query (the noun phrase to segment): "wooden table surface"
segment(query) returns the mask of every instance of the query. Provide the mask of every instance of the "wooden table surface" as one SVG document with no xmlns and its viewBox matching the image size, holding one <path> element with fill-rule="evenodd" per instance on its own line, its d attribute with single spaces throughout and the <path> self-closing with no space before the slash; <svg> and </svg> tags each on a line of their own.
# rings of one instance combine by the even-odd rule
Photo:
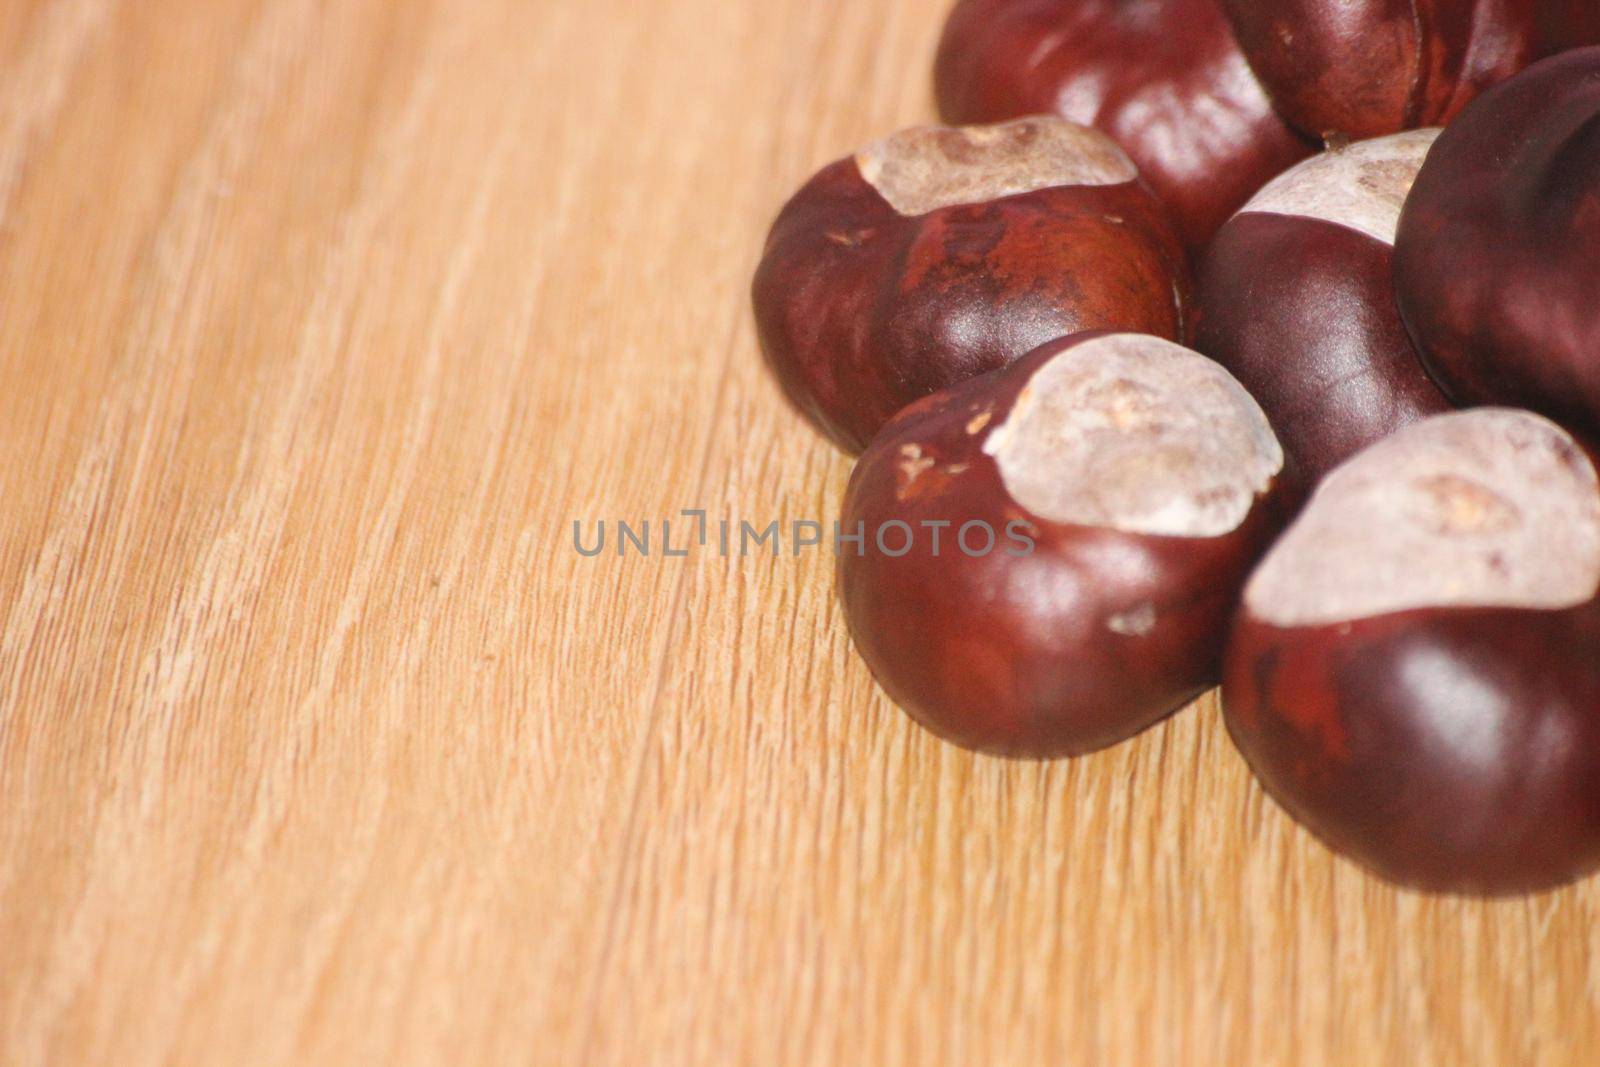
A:
<svg viewBox="0 0 1600 1067">
<path fill-rule="evenodd" d="M 853 659 L 832 597 L 830 554 L 583 558 L 572 547 L 573 520 L 661 520 L 693 507 L 736 521 L 832 520 L 849 467 L 784 408 L 757 358 L 745 292 L 767 221 L 801 178 L 874 134 L 930 117 L 927 71 L 945 0 L 5 0 L 0 37 L 0 1064 L 1241 1064 L 1596 1063 L 1600 1052 L 1597 886 L 1492 904 L 1402 894 L 1333 859 L 1267 801 L 1227 742 L 1211 698 L 1134 742 L 1081 761 L 1031 765 L 969 756 L 910 727 Z"/>
</svg>

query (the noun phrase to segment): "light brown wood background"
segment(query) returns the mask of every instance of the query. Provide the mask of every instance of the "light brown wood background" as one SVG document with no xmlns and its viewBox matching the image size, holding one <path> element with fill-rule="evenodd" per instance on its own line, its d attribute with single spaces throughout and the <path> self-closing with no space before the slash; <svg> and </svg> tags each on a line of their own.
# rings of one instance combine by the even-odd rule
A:
<svg viewBox="0 0 1600 1067">
<path fill-rule="evenodd" d="M 831 520 L 849 467 L 785 410 L 759 364 L 744 295 L 766 223 L 797 181 L 870 136 L 930 115 L 927 70 L 944 0 L 5 0 L 0 19 L 0 1064 L 1246 1064 L 1591 1063 L 1600 1055 L 1596 886 L 1492 905 L 1399 894 L 1332 858 L 1267 803 L 1228 744 L 1210 699 L 1132 744 L 1080 761 L 1031 766 L 972 757 L 922 735 L 872 689 L 832 606 L 830 558 L 581 559 L 570 546 L 573 519 L 659 519 L 697 505 L 722 518 Z"/>
</svg>

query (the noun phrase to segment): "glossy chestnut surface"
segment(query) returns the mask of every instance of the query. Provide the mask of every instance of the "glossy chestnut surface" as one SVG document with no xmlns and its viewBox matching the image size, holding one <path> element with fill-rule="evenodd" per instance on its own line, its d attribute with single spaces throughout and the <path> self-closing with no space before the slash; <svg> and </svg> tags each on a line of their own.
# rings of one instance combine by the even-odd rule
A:
<svg viewBox="0 0 1600 1067">
<path fill-rule="evenodd" d="M 1191 284 L 1184 254 L 1162 207 L 1121 149 L 1101 133 L 1051 116 L 1040 116 L 991 127 L 929 128 L 901 132 L 823 170 L 789 202 L 774 225 L 755 278 L 753 300 L 762 350 L 793 403 L 842 448 L 857 453 L 889 418 L 914 400 L 959 381 L 1003 366 L 1047 341 L 1086 329 L 1121 329 L 1182 338 Z"/>
<path fill-rule="evenodd" d="M 857 648 L 886 692 L 924 726 L 963 746 L 1007 756 L 1047 757 L 1088 752 L 1122 740 L 1167 715 L 1216 683 L 1224 631 L 1243 580 L 1283 523 L 1286 510 L 1277 482 L 1284 458 L 1259 407 L 1217 364 L 1162 339 L 1139 335 L 1091 333 L 1051 343 L 1011 366 L 929 397 L 903 412 L 872 443 L 853 474 L 843 507 L 842 529 L 866 536 L 859 550 L 844 545 L 837 564 L 840 598 Z"/>
<path fill-rule="evenodd" d="M 1216 0 L 961 0 L 950 14 L 938 53 L 935 78 L 940 114 L 951 123 L 989 122 L 1031 113 L 1052 112 L 1106 131 L 1130 153 L 1151 185 L 1171 207 L 1186 243 L 1195 251 L 1263 183 L 1313 150 L 1279 118 L 1242 54 Z"/>
<path fill-rule="evenodd" d="M 1423 367 L 1399 317 L 1392 284 L 1393 240 L 1401 206 L 1438 130 L 1402 133 L 1324 152 L 1272 181 L 1220 230 L 1200 270 L 1196 347 L 1228 368 L 1262 404 L 1301 475 L 1313 483 L 1345 459 L 1399 428 L 1452 407 Z"/>
<path fill-rule="evenodd" d="M 1438 139 L 1403 211 L 1396 246 L 1396 294 L 1401 314 L 1433 375 L 1461 402 L 1514 404 L 1542 411 L 1592 435 L 1600 430 L 1600 206 L 1600 49 L 1592 47 L 1543 61 L 1486 94 Z"/>
<path fill-rule="evenodd" d="M 1497 894 L 1542 890 L 1572 880 L 1600 866 L 1600 491 L 1592 463 L 1568 435 L 1533 414 L 1502 409 L 1482 409 L 1433 418 L 1402 431 L 1335 471 L 1250 581 L 1227 651 L 1222 700 L 1229 733 L 1269 793 L 1322 841 L 1394 882 L 1433 891 Z"/>
<path fill-rule="evenodd" d="M 1368 138 L 1414 128 L 1447 124 L 1480 93 L 1537 60 L 1566 48 L 1600 42 L 1600 9 L 1587 0 L 1407 0 L 1221 0 L 1246 55 L 1282 115 L 1303 131 L 1318 138 Z"/>
</svg>

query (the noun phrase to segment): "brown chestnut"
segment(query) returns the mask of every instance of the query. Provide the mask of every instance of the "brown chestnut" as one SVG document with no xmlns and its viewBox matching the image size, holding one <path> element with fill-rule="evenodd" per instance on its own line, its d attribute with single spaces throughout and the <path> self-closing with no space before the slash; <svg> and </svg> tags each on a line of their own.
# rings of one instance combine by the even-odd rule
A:
<svg viewBox="0 0 1600 1067">
<path fill-rule="evenodd" d="M 935 79 L 940 112 L 948 122 L 988 122 L 1036 112 L 1054 112 L 1105 131 L 1123 144 L 1155 191 L 1169 204 L 1188 247 L 1198 251 L 1218 228 L 1263 183 L 1313 150 L 1278 117 L 1242 54 L 1216 0 L 960 0 L 949 17 L 937 55 Z"/>
<path fill-rule="evenodd" d="M 1318 155 L 1273 180 L 1218 232 L 1200 274 L 1196 348 L 1226 366 L 1263 406 L 1301 475 L 1313 481 L 1350 456 L 1399 427 L 1452 407 L 1420 363 L 1395 306 L 1392 278 L 1393 240 L 1401 206 L 1438 130 L 1428 129 L 1365 141 Z"/>
<path fill-rule="evenodd" d="M 837 586 L 855 645 L 885 691 L 923 725 L 957 744 L 1000 755 L 1043 757 L 1089 752 L 1128 737 L 1180 707 L 1217 682 L 1224 630 L 1244 579 L 1285 521 L 1278 481 L 1285 458 L 1262 411 L 1218 364 L 1171 342 L 1147 335 L 1088 333 L 1050 343 L 1010 366 L 926 398 L 891 421 L 862 456 L 848 486 L 840 529 L 857 545 L 840 544 Z"/>
<path fill-rule="evenodd" d="M 1329 475 L 1298 519 L 1249 580 L 1227 652 L 1223 696 L 1227 729 L 1269 794 L 1329 846 L 1396 882 L 1429 890 L 1481 894 L 1533 891 L 1562 884 L 1600 866 L 1600 488 L 1591 458 L 1568 433 L 1540 416 L 1514 409 L 1484 408 L 1432 417 L 1381 441 Z"/>
<path fill-rule="evenodd" d="M 1368 138 L 1413 128 L 1448 124 L 1476 95 L 1539 59 L 1565 48 L 1600 42 L 1600 7 L 1589 0 L 1341 0 L 1221 0 L 1246 56 L 1282 115 L 1301 130 L 1320 138 Z"/>
<path fill-rule="evenodd" d="M 1600 432 L 1600 47 L 1570 52 L 1538 64 L 1485 94 L 1441 135 L 1419 175 L 1401 217 L 1395 250 L 1395 284 L 1399 310 L 1429 370 L 1457 400 L 1469 404 L 1506 404 L 1538 410 L 1592 436 Z"/>
<path fill-rule="evenodd" d="M 787 204 L 772 231 L 754 281 L 753 299 L 763 352 L 794 404 L 842 448 L 857 453 L 890 417 L 921 396 L 1008 363 L 1049 340 L 1087 329 L 1120 329 L 1182 338 L 1190 287 L 1187 264 L 1164 210 L 1118 145 L 1101 133 L 1049 115 L 987 127 L 904 130 L 824 169 Z"/>
</svg>

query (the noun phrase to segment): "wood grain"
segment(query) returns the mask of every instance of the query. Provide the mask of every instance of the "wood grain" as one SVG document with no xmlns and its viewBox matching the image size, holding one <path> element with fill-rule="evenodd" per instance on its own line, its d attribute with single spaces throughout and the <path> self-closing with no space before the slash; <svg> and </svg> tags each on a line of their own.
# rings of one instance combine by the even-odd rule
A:
<svg viewBox="0 0 1600 1067">
<path fill-rule="evenodd" d="M 1092 1064 L 1595 1063 L 1600 1054 L 1596 886 L 1493 905 L 1397 893 L 1327 855 L 1264 799 L 1227 743 L 1210 698 L 1132 744 L 1080 761 L 1040 765 L 981 760 L 932 741 L 888 705 L 850 654 L 832 598 L 828 555 L 585 559 L 571 548 L 572 521 L 668 519 L 693 506 L 733 520 L 831 520 L 849 467 L 782 407 L 755 354 L 744 294 L 767 221 L 798 180 L 867 137 L 929 116 L 926 74 L 943 0 L 436 0 L 12 0 L 0 7 L 0 905 L 0 1064 L 654 1063 Z"/>
</svg>

